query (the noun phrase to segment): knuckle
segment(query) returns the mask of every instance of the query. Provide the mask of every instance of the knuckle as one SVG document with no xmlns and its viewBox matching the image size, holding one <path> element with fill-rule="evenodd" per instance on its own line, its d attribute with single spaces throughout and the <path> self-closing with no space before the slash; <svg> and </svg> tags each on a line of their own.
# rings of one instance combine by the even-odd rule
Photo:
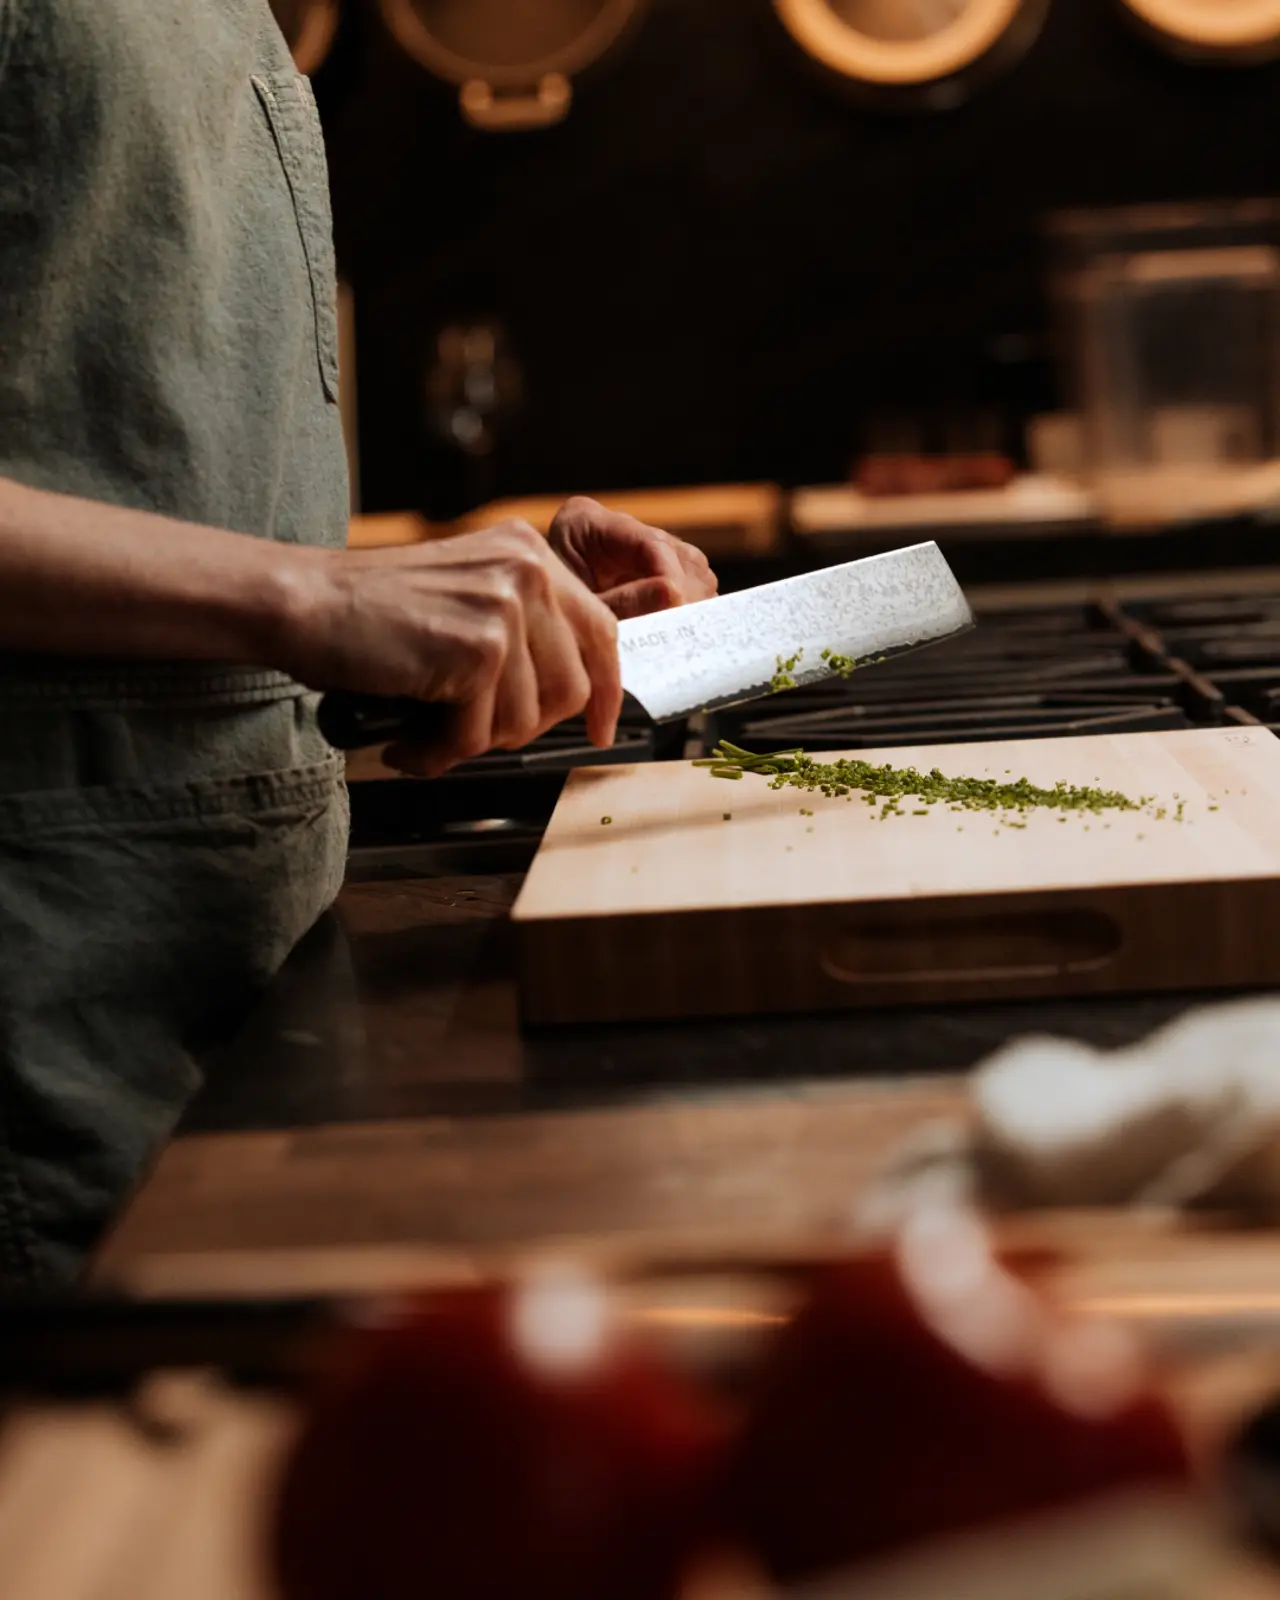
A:
<svg viewBox="0 0 1280 1600">
<path fill-rule="evenodd" d="M 529 587 L 522 582 L 518 574 L 511 574 L 496 592 L 495 600 L 496 612 L 508 637 L 517 630 Z"/>
<path fill-rule="evenodd" d="M 576 495 L 567 500 L 560 509 L 559 516 L 568 521 L 578 521 L 591 518 L 602 513 L 603 509 L 599 502 L 588 496 Z"/>
<path fill-rule="evenodd" d="M 551 594 L 552 580 L 550 571 L 538 552 L 529 552 L 517 565 L 515 580 L 519 594 L 524 600 L 544 600 Z"/>
<path fill-rule="evenodd" d="M 592 687 L 590 677 L 581 664 L 576 664 L 566 679 L 564 690 L 565 710 L 564 715 L 575 715 L 585 708 L 591 697 Z"/>
<path fill-rule="evenodd" d="M 538 544 L 532 546 L 524 542 L 514 545 L 507 555 L 504 565 L 510 593 L 516 600 L 542 598 L 550 591 L 551 577 L 544 556 L 540 539 Z"/>
<path fill-rule="evenodd" d="M 562 670 L 550 676 L 543 685 L 542 702 L 543 713 L 549 724 L 579 713 L 587 704 L 591 696 L 591 682 L 581 663 L 567 663 Z"/>
<path fill-rule="evenodd" d="M 484 574 L 481 595 L 486 614 L 485 627 L 495 633 L 508 631 L 520 607 L 520 591 L 512 563 L 505 555 L 502 560 L 493 564 Z"/>
<path fill-rule="evenodd" d="M 502 669 L 508 650 L 508 630 L 501 616 L 494 615 L 486 618 L 476 630 L 471 643 L 475 675 L 486 686 L 496 678 Z"/>
<path fill-rule="evenodd" d="M 542 537 L 528 521 L 523 519 L 511 519 L 500 527 L 514 548 L 536 552 L 540 550 L 543 543 Z"/>
<path fill-rule="evenodd" d="M 591 628 L 601 643 L 616 651 L 618 632 L 618 619 L 606 603 L 597 596 L 590 596 L 589 621 Z"/>
</svg>

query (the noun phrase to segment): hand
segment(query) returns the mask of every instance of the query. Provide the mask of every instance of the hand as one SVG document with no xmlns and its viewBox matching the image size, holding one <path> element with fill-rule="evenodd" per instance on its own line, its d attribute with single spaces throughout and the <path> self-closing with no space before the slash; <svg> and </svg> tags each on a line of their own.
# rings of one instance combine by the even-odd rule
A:
<svg viewBox="0 0 1280 1600">
<path fill-rule="evenodd" d="M 585 710 L 590 739 L 602 748 L 612 743 L 622 699 L 615 618 L 526 523 L 510 521 L 490 530 L 408 548 L 318 553 L 319 584 L 312 584 L 280 653 L 280 664 L 309 686 L 442 702 L 457 708 L 449 736 L 439 747 L 397 746 L 386 752 L 388 763 L 419 775 L 434 776 L 494 748 L 520 748 L 554 725 Z"/>
<path fill-rule="evenodd" d="M 580 497 L 568 501 L 555 517 L 549 532 L 549 544 L 567 567 L 620 618 L 633 617 L 708 598 L 716 594 L 719 585 L 705 555 L 691 544 L 618 511 L 608 510 L 590 498 Z"/>
</svg>

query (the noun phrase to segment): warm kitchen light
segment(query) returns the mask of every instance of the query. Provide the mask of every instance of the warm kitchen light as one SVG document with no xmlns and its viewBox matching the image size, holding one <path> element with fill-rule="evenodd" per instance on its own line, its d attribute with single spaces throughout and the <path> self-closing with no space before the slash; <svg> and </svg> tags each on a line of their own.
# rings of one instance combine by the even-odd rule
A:
<svg viewBox="0 0 1280 1600">
<path fill-rule="evenodd" d="M 910 86 L 929 83 L 960 72 L 988 53 L 1032 7 L 1025 0 L 868 0 L 774 0 L 779 16 L 797 41 L 824 65 L 853 79 L 883 86 Z"/>
<path fill-rule="evenodd" d="M 1280 0 L 1125 0 L 1138 18 L 1176 43 L 1208 51 L 1280 51 Z"/>
</svg>

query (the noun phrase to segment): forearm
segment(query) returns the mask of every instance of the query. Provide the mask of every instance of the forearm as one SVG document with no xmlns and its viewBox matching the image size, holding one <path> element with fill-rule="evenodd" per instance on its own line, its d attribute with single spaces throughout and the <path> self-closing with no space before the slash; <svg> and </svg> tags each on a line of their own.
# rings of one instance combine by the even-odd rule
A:
<svg viewBox="0 0 1280 1600">
<path fill-rule="evenodd" d="M 284 657 L 289 617 L 302 602 L 314 553 L 224 531 L 37 490 L 0 478 L 0 651 L 181 660 L 208 660 L 271 667 Z"/>
</svg>

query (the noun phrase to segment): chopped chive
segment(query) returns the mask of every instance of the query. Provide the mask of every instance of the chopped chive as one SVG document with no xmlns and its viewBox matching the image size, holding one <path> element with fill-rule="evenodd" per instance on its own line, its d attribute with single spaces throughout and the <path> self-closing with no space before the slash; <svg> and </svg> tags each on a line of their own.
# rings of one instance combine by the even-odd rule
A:
<svg viewBox="0 0 1280 1600">
<path fill-rule="evenodd" d="M 776 693 L 796 687 L 794 674 L 804 654 L 803 649 L 799 649 L 791 657 L 784 659 L 780 654 L 776 659 L 776 669 L 769 686 L 771 692 Z"/>
<path fill-rule="evenodd" d="M 846 680 L 859 668 L 856 658 L 827 649 L 822 652 L 822 657 L 832 672 Z"/>
<path fill-rule="evenodd" d="M 978 811 L 1024 815 L 1033 808 L 1055 810 L 1065 815 L 1072 812 L 1095 814 L 1107 811 L 1141 810 L 1151 802 L 1146 798 L 1136 801 L 1122 793 L 1073 785 L 1060 780 L 1050 788 L 1033 785 L 1023 776 L 1006 785 L 994 778 L 949 778 L 935 768 L 925 775 L 913 768 L 898 769 L 857 759 L 821 763 L 798 751 L 768 757 L 753 755 L 723 740 L 716 748 L 712 775 L 739 779 L 749 772 L 767 778 L 775 791 L 788 786 L 834 798 L 851 798 L 855 791 L 868 806 L 880 802 L 879 818 L 907 814 L 899 808 L 902 800 L 914 797 L 925 809 L 945 801 L 953 812 Z"/>
</svg>

